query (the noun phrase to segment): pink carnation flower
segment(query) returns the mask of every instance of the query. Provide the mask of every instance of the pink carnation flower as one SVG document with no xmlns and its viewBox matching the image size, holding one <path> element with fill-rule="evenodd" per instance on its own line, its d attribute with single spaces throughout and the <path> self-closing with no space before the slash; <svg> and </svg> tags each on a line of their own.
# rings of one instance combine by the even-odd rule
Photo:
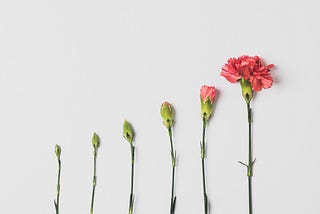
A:
<svg viewBox="0 0 320 214">
<path fill-rule="evenodd" d="M 214 86 L 209 86 L 203 85 L 200 90 L 201 108 L 201 114 L 204 119 L 207 120 L 209 119 L 211 115 L 213 110 L 213 106 L 215 99 L 216 94 L 216 90 Z"/>
<path fill-rule="evenodd" d="M 244 55 L 237 58 L 230 58 L 227 62 L 222 68 L 220 75 L 226 78 L 229 82 L 234 83 L 238 81 L 242 78 L 250 82 L 251 86 L 254 91 L 259 91 L 263 88 L 269 88 L 272 86 L 273 80 L 270 74 L 270 68 L 275 66 L 272 64 L 264 66 L 260 58 L 261 57 L 256 56 L 252 57 L 250 56 Z"/>
<path fill-rule="evenodd" d="M 216 91 L 215 87 L 211 86 L 209 86 L 203 85 L 200 90 L 200 95 L 203 102 L 207 102 L 205 101 L 209 98 L 211 103 L 213 103 L 215 98 L 216 92 Z"/>
</svg>

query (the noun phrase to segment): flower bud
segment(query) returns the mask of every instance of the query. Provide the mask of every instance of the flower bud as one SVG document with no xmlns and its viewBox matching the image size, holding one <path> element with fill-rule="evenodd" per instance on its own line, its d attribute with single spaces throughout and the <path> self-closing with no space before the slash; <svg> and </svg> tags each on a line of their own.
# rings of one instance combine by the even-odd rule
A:
<svg viewBox="0 0 320 214">
<path fill-rule="evenodd" d="M 200 90 L 201 109 L 201 116 L 207 120 L 209 119 L 213 111 L 213 105 L 215 100 L 216 90 L 215 88 L 216 87 L 203 85 Z"/>
<path fill-rule="evenodd" d="M 55 153 L 58 159 L 60 159 L 61 152 L 61 148 L 57 143 L 55 146 Z"/>
<path fill-rule="evenodd" d="M 161 106 L 160 113 L 163 119 L 163 124 L 168 128 L 172 127 L 174 120 L 174 111 L 170 103 L 166 102 L 163 102 Z"/>
<path fill-rule="evenodd" d="M 247 104 L 249 104 L 253 96 L 253 93 L 252 88 L 249 82 L 250 81 L 248 81 L 243 78 L 241 78 L 240 83 L 242 90 L 242 95 L 245 100 Z"/>
<path fill-rule="evenodd" d="M 100 145 L 100 141 L 99 136 L 95 133 L 94 132 L 92 139 L 92 144 L 95 150 L 97 150 Z"/>
<path fill-rule="evenodd" d="M 132 143 L 134 136 L 134 132 L 131 124 L 126 120 L 125 120 L 123 124 L 123 137 L 130 143 Z"/>
</svg>

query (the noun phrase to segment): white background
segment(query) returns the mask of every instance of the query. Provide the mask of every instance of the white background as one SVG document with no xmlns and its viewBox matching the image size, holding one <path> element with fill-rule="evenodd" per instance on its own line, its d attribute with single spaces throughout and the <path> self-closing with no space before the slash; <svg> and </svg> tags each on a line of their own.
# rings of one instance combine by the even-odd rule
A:
<svg viewBox="0 0 320 214">
<path fill-rule="evenodd" d="M 54 213 L 53 199 L 55 198 L 57 165 L 54 149 L 55 143 L 62 146 L 61 214 L 89 213 L 93 170 L 91 137 L 95 130 L 101 138 L 101 146 L 98 153 L 98 180 L 94 213 L 127 213 L 130 183 L 130 150 L 122 135 L 122 124 L 125 118 L 131 122 L 136 132 L 137 155 L 135 189 L 135 214 L 169 214 L 171 164 L 168 135 L 159 115 L 160 104 L 167 99 L 176 109 L 176 121 L 174 129 L 174 141 L 178 157 L 176 188 L 177 201 L 176 214 L 203 214 L 200 151 L 201 125 L 199 95 L 200 86 L 204 84 L 215 85 L 219 91 L 215 110 L 207 131 L 208 156 L 207 163 L 208 196 L 212 206 L 212 214 L 247 214 L 247 186 L 246 169 L 236 162 L 247 159 L 247 129 L 245 104 L 242 98 L 239 85 L 232 85 L 219 75 L 221 68 L 228 58 L 245 54 L 261 56 L 267 64 L 274 63 L 276 67 L 271 71 L 275 81 L 272 88 L 258 93 L 252 104 L 254 112 L 254 155 L 257 159 L 253 179 L 254 213 L 265 214 L 273 213 L 278 214 L 318 214 L 320 210 L 319 197 L 320 193 L 319 94 L 319 67 L 320 49 L 319 7 L 317 1 L 243 0 L 239 1 L 231 0 L 218 1 L 172 0 L 153 1 L 149 0 L 51 0 L 1 0 L 0 5 L 0 162 L 1 169 L 0 184 L 0 213 L 12 214 L 25 213 L 43 214 Z"/>
</svg>

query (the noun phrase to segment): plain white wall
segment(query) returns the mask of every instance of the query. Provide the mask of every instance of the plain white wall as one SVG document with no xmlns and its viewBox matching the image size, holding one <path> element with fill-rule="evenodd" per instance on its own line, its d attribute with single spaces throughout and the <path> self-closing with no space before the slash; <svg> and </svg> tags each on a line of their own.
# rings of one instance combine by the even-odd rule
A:
<svg viewBox="0 0 320 214">
<path fill-rule="evenodd" d="M 135 189 L 136 199 L 135 214 L 160 214 L 169 213 L 171 164 L 167 132 L 161 121 L 159 110 L 161 103 L 166 100 L 170 101 L 176 109 L 176 123 L 174 129 L 174 139 L 178 157 L 176 188 L 177 201 L 176 214 L 189 213 L 203 213 L 200 156 L 201 125 L 199 95 L 200 86 L 204 84 L 215 85 L 219 91 L 216 108 L 207 130 L 208 157 L 207 162 L 208 195 L 213 206 L 212 213 L 218 214 L 247 213 L 247 186 L 246 169 L 236 162 L 247 159 L 247 131 L 245 103 L 242 99 L 239 85 L 232 85 L 219 75 L 221 68 L 228 58 L 245 54 L 261 56 L 267 64 L 274 63 L 276 67 L 272 72 L 275 82 L 273 87 L 258 94 L 253 100 L 254 118 L 254 155 L 257 159 L 253 180 L 254 213 L 316 214 L 320 212 L 319 196 L 320 192 L 319 95 L 319 62 L 320 35 L 318 1 L 240 0 L 208 1 L 182 0 L 173 1 L 127 0 L 28 0 L 2 0 L 0 4 L 0 164 L 1 168 L 0 185 L 0 212 L 8 214 L 27 213 L 54 213 L 53 201 L 55 197 L 57 165 L 53 146 L 58 143 L 62 146 L 61 214 L 88 213 L 92 186 L 92 152 L 91 137 L 95 130 L 102 140 L 98 156 L 98 179 L 95 206 L 95 213 L 127 213 L 130 182 L 130 153 L 129 146 L 122 137 L 122 124 L 124 119 L 130 120 L 136 132 L 137 155 Z"/>
</svg>

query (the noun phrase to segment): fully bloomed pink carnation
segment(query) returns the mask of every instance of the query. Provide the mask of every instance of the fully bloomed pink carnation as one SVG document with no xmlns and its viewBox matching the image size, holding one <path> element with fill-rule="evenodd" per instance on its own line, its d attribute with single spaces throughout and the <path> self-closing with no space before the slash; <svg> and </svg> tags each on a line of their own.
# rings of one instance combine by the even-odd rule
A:
<svg viewBox="0 0 320 214">
<path fill-rule="evenodd" d="M 272 86 L 273 80 L 270 74 L 270 69 L 275 65 L 271 64 L 264 66 L 260 58 L 261 57 L 256 56 L 252 57 L 250 56 L 244 55 L 237 58 L 230 58 L 227 62 L 222 68 L 220 75 L 226 78 L 229 82 L 234 83 L 243 78 L 250 82 L 251 86 L 254 91 L 259 91 L 263 88 L 269 88 Z"/>
</svg>

